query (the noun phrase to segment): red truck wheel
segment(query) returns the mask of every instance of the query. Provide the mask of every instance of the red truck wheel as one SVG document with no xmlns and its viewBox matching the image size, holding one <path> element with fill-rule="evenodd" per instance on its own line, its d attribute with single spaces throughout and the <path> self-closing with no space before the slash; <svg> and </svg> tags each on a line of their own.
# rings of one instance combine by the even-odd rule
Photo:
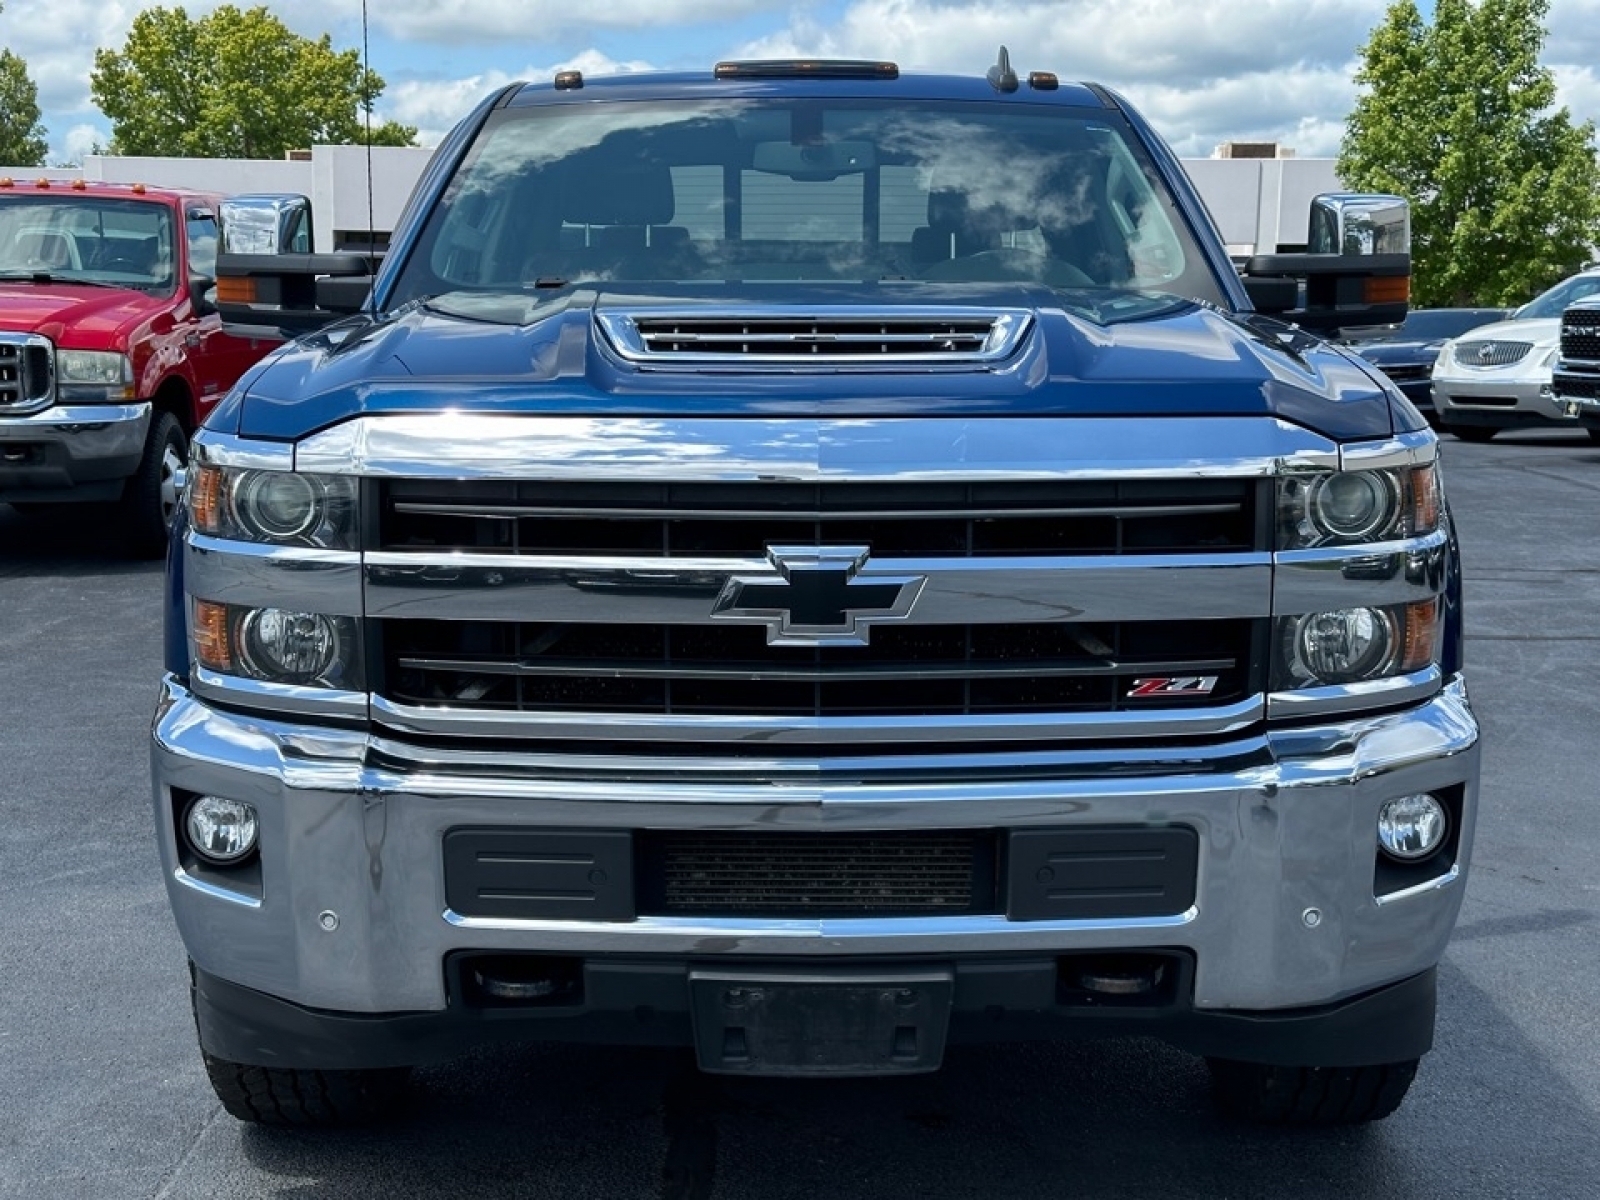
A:
<svg viewBox="0 0 1600 1200">
<path fill-rule="evenodd" d="M 188 445 L 183 429 L 173 414 L 159 411 L 154 414 L 139 467 L 124 486 L 122 511 L 129 551 L 139 557 L 157 557 L 165 553 L 169 531 L 179 505 L 178 478 L 187 461 Z"/>
</svg>

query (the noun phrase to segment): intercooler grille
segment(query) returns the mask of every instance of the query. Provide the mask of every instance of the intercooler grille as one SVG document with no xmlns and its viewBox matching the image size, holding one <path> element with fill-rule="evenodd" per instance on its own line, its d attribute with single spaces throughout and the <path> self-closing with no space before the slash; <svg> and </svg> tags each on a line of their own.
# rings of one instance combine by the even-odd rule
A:
<svg viewBox="0 0 1600 1200">
<path fill-rule="evenodd" d="M 878 626 L 868 645 L 848 647 L 768 645 L 766 629 L 756 626 L 607 625 L 389 619 L 380 621 L 386 696 L 407 705 L 517 712 L 623 712 L 656 715 L 724 715 L 808 717 L 911 716 L 1069 712 L 1134 712 L 1232 703 L 1250 694 L 1252 620 L 1170 621 L 980 625 Z M 1210 690 L 1134 696 L 1135 680 L 1155 677 L 1211 680 Z"/>
<path fill-rule="evenodd" d="M 639 878 L 639 912 L 644 915 L 693 915 L 793 917 L 954 915 L 998 912 L 996 834 L 992 831 L 882 831 L 858 834 L 783 832 L 778 833 L 713 832 L 648 832 L 636 838 Z"/>
<path fill-rule="evenodd" d="M 1412 364 L 1410 365 L 1384 365 L 1379 368 L 1389 379 L 1397 383 L 1419 381 L 1431 378 L 1431 366 Z"/>
<path fill-rule="evenodd" d="M 1587 310 L 1570 310 L 1563 316 L 1561 332 L 1561 357 L 1570 360 L 1600 360 L 1600 309 Z"/>
<path fill-rule="evenodd" d="M 1270 548 L 1257 522 L 1259 482 L 1240 478 L 1106 482 L 666 484 L 395 480 L 382 485 L 380 539 L 382 549 L 521 554 L 637 554 L 655 557 L 733 556 L 763 559 L 769 544 L 867 545 L 874 557 L 956 557 L 1231 552 Z"/>
</svg>

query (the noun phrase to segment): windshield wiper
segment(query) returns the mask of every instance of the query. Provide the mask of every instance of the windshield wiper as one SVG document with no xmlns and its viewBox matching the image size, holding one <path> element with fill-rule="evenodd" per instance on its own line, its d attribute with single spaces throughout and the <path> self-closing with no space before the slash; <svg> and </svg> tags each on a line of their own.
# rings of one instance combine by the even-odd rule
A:
<svg viewBox="0 0 1600 1200">
<path fill-rule="evenodd" d="M 104 288 L 138 290 L 132 285 L 125 285 L 43 271 L 0 272 L 0 282 L 28 282 L 40 284 L 65 283 Z"/>
</svg>

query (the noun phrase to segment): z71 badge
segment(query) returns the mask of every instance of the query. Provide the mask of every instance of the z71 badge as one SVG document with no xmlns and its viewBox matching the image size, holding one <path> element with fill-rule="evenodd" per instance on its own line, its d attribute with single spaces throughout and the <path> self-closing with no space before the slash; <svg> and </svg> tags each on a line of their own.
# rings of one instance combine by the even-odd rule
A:
<svg viewBox="0 0 1600 1200">
<path fill-rule="evenodd" d="M 1218 676 L 1191 676 L 1187 677 L 1171 677 L 1137 678 L 1127 694 L 1127 698 L 1140 698 L 1182 696 L 1198 696 L 1211 695 L 1218 682 Z"/>
</svg>

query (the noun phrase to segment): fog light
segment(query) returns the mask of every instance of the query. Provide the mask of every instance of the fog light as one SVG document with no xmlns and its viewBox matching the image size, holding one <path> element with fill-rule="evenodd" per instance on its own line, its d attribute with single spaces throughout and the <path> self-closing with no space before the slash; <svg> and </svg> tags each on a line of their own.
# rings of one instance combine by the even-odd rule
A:
<svg viewBox="0 0 1600 1200">
<path fill-rule="evenodd" d="M 184 818 L 184 830 L 190 846 L 199 857 L 215 864 L 233 864 L 245 858 L 256 848 L 259 826 L 256 810 L 245 802 L 202 794 L 190 804 Z"/>
<path fill-rule="evenodd" d="M 1384 852 L 1401 861 L 1414 861 L 1428 857 L 1442 845 L 1448 830 L 1448 817 L 1442 804 L 1431 794 L 1417 794 L 1387 800 L 1380 808 L 1377 824 L 1378 841 Z"/>
</svg>

